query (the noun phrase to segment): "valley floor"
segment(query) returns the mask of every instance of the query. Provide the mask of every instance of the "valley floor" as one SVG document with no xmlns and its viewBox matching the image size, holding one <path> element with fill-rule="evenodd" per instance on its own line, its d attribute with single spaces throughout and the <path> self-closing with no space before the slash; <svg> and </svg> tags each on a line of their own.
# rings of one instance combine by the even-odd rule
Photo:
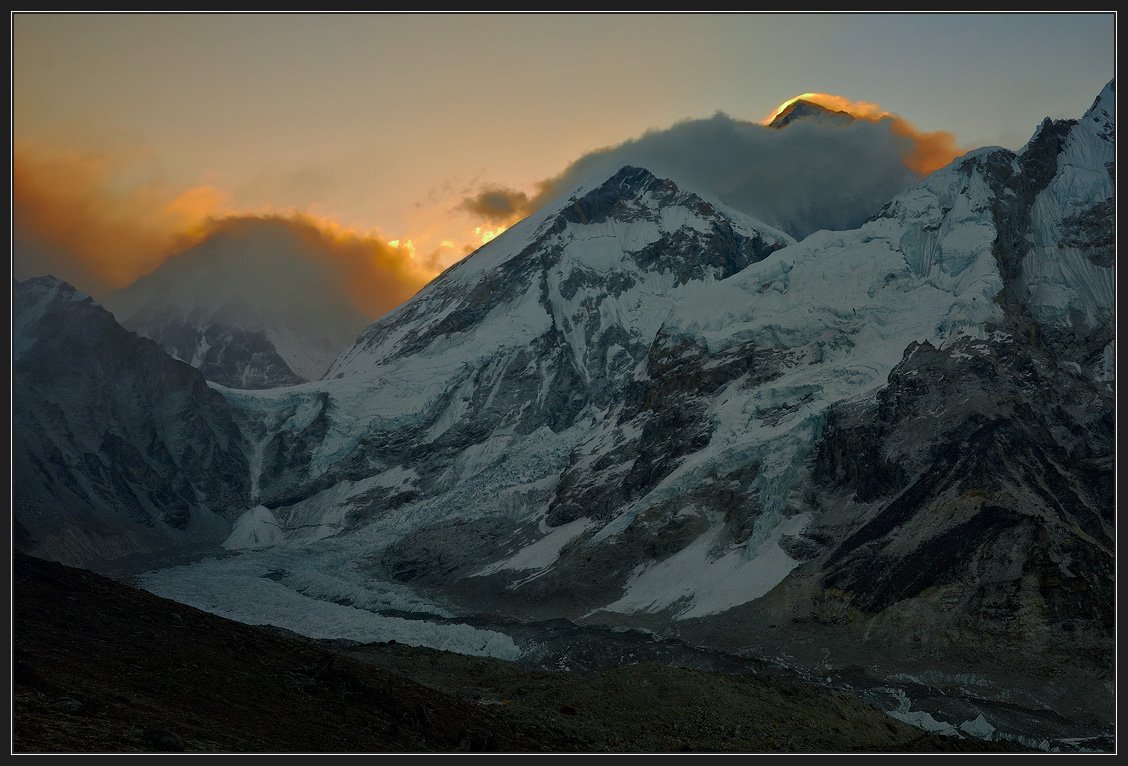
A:
<svg viewBox="0 0 1128 766">
<path fill-rule="evenodd" d="M 1018 745 L 945 738 L 902 724 L 850 695 L 772 678 L 704 672 L 652 664 L 633 665 L 596 673 L 535 672 L 505 661 L 393 644 L 342 646 L 230 621 L 100 576 L 14 552 L 13 575 L 13 752 L 463 752 L 866 752 L 1015 751 Z"/>
</svg>

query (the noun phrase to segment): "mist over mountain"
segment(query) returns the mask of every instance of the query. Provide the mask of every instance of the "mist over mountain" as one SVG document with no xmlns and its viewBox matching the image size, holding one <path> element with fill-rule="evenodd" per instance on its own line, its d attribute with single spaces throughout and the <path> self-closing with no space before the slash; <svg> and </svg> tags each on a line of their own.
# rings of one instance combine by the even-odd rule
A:
<svg viewBox="0 0 1128 766">
<path fill-rule="evenodd" d="M 207 379 L 236 388 L 265 388 L 319 379 L 340 352 L 345 350 L 370 320 L 349 300 L 344 279 L 349 270 L 336 244 L 311 225 L 279 218 L 241 218 L 220 223 L 203 241 L 168 259 L 152 273 L 102 299 L 124 326 L 156 341 L 171 354 L 202 370 Z"/>
<path fill-rule="evenodd" d="M 706 119 L 686 120 L 664 130 L 654 130 L 618 145 L 587 153 L 555 177 L 543 183 L 540 193 L 530 200 L 523 193 L 511 192 L 509 206 L 529 212 L 561 204 L 578 187 L 592 188 L 624 165 L 642 166 L 660 176 L 673 178 L 713 202 L 720 202 L 800 239 L 820 229 L 839 230 L 857 227 L 897 193 L 923 178 L 906 165 L 906 159 L 917 147 L 918 137 L 900 130 L 891 120 L 851 119 L 849 115 L 800 100 L 770 126 L 742 120 L 720 113 Z M 490 200 L 476 200 L 476 208 Z M 498 189 L 489 193 L 498 198 Z"/>
</svg>

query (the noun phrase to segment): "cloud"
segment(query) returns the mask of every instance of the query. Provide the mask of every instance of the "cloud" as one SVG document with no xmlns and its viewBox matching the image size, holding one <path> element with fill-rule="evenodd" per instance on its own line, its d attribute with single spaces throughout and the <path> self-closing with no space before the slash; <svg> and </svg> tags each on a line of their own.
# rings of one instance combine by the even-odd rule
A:
<svg viewBox="0 0 1128 766">
<path fill-rule="evenodd" d="M 362 313 L 371 319 L 379 316 L 401 304 L 434 276 L 436 272 L 418 259 L 411 244 L 385 240 L 380 235 L 344 228 L 332 220 L 299 213 L 283 215 L 236 215 L 214 221 L 203 242 L 219 239 L 236 241 L 236 253 L 261 253 L 258 265 L 268 270 L 270 280 L 281 280 L 288 276 L 300 276 L 305 273 L 297 264 L 303 261 L 313 266 Z"/>
<path fill-rule="evenodd" d="M 316 325 L 336 322 L 356 333 L 364 323 L 383 314 L 406 300 L 435 274 L 418 264 L 411 247 L 345 229 L 333 222 L 307 215 L 293 214 L 235 215 L 210 220 L 199 241 L 168 257 L 155 271 L 101 299 L 123 321 L 155 306 L 179 306 L 188 311 L 200 310 L 234 323 L 252 326 L 269 317 L 316 332 Z M 277 320 L 267 320 L 266 326 L 277 326 Z"/>
<path fill-rule="evenodd" d="M 885 110 L 875 103 L 856 101 L 834 94 L 810 92 L 802 94 L 786 101 L 761 123 L 766 125 L 795 101 L 802 100 L 811 102 L 835 111 L 845 112 L 859 119 L 875 122 L 887 122 L 894 135 L 904 139 L 902 159 L 909 168 L 920 174 L 928 174 L 942 167 L 966 151 L 959 147 L 953 134 L 945 131 L 925 132 L 919 130 L 908 121 L 898 115 Z"/>
<path fill-rule="evenodd" d="M 99 298 L 155 270 L 168 257 L 222 231 L 235 230 L 253 220 L 286 221 L 314 254 L 332 264 L 335 288 L 367 316 L 375 317 L 402 301 L 441 270 L 543 206 L 559 206 L 578 187 L 596 186 L 626 164 L 639 165 L 800 238 L 819 229 L 856 228 L 892 197 L 960 152 L 950 133 L 925 133 L 879 106 L 827 94 L 803 94 L 830 109 L 847 111 L 859 118 L 847 123 L 797 119 L 782 130 L 718 113 L 707 119 L 688 120 L 579 157 L 559 174 L 525 190 L 474 181 L 455 192 L 452 180 L 412 216 L 409 236 L 389 240 L 378 231 L 348 230 L 329 219 L 294 210 L 235 210 L 226 191 L 209 185 L 175 186 L 161 179 L 144 157 L 121 152 L 85 153 L 17 142 L 13 147 L 13 273 L 19 279 L 51 272 Z M 460 225 L 454 211 L 472 220 Z"/>
<path fill-rule="evenodd" d="M 21 145 L 13 149 L 13 274 L 19 279 L 51 273 L 100 298 L 155 271 L 169 259 L 201 245 L 219 242 L 242 245 L 259 259 L 259 278 L 284 279 L 299 272 L 316 279 L 313 283 L 333 290 L 369 318 L 375 318 L 403 302 L 439 272 L 433 255 L 418 256 L 411 241 L 386 240 L 379 232 L 348 229 L 330 219 L 294 211 L 238 212 L 231 209 L 227 193 L 208 185 L 180 188 L 153 179 L 131 180 L 143 175 L 133 159 L 122 155 L 83 153 Z M 269 253 L 263 242 L 275 243 L 273 262 L 261 262 Z M 312 271 L 297 267 L 302 261 L 312 265 Z"/>
<path fill-rule="evenodd" d="M 528 213 L 529 197 L 525 192 L 500 186 L 487 186 L 474 196 L 465 198 L 459 206 L 459 208 L 495 224 L 509 225 Z"/>
<path fill-rule="evenodd" d="M 123 285 L 153 268 L 203 219 L 223 209 L 226 197 L 219 190 L 205 186 L 176 190 L 151 177 L 126 185 L 119 179 L 143 174 L 135 157 L 108 152 L 95 153 L 48 149 L 30 144 L 13 145 L 12 185 L 13 271 L 18 279 L 51 272 L 95 295 Z"/>
<path fill-rule="evenodd" d="M 818 97 L 827 108 L 850 112 L 861 119 L 846 123 L 799 119 L 783 129 L 766 128 L 766 123 L 791 102 L 786 102 L 762 123 L 734 119 L 720 112 L 707 119 L 687 120 L 663 130 L 654 130 L 618 145 L 593 151 L 573 162 L 559 175 L 541 182 L 519 213 L 526 215 L 547 205 L 558 206 L 576 187 L 597 185 L 627 163 L 644 167 L 659 175 L 671 177 L 689 189 L 720 201 L 748 215 L 801 238 L 819 229 L 841 230 L 857 227 L 892 197 L 961 153 L 950 133 L 922 133 L 906 121 L 874 105 L 823 94 L 803 94 Z M 463 201 L 466 210 L 473 210 L 480 196 Z M 506 200 L 519 201 L 518 193 L 507 190 Z"/>
</svg>

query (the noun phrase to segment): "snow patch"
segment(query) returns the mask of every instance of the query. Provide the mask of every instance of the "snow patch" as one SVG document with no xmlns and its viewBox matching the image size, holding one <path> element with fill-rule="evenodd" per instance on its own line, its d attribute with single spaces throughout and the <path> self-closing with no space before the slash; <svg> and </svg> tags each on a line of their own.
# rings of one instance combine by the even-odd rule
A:
<svg viewBox="0 0 1128 766">
<path fill-rule="evenodd" d="M 805 514 L 788 519 L 777 525 L 754 550 L 750 545 L 731 548 L 716 558 L 711 553 L 725 531 L 723 523 L 719 523 L 682 550 L 661 561 L 639 567 L 620 598 L 601 609 L 616 612 L 657 612 L 672 607 L 680 609 L 675 618 L 685 619 L 718 613 L 763 596 L 785 578 L 799 564 L 777 544 L 783 533 L 795 533 L 806 525 L 809 517 Z"/>
<path fill-rule="evenodd" d="M 1098 382 L 1105 382 L 1107 383 L 1115 381 L 1115 363 L 1116 359 L 1115 348 L 1115 339 L 1106 344 L 1102 354 L 1100 366 L 1098 368 L 1095 378 Z"/>
<path fill-rule="evenodd" d="M 987 740 L 991 739 L 996 729 L 980 714 L 975 719 L 966 721 L 961 724 L 959 729 L 972 737 L 979 739 Z"/>
<path fill-rule="evenodd" d="M 483 576 L 506 570 L 546 570 L 558 559 L 560 552 L 563 548 L 595 523 L 592 519 L 581 518 L 553 529 L 544 537 L 519 551 L 507 559 L 491 564 L 470 576 Z"/>
<path fill-rule="evenodd" d="M 284 539 L 284 534 L 276 518 L 271 510 L 261 504 L 254 508 L 247 510 L 235 522 L 231 533 L 221 545 L 228 550 L 261 548 L 280 544 Z"/>
<path fill-rule="evenodd" d="M 911 701 L 902 689 L 885 689 L 896 697 L 898 705 L 892 710 L 886 711 L 888 715 L 923 730 L 934 732 L 947 736 L 962 737 L 957 728 L 949 723 L 936 720 L 928 711 L 911 711 Z"/>
<path fill-rule="evenodd" d="M 947 736 L 960 737 L 959 730 L 952 724 L 935 719 L 930 713 L 923 711 L 910 711 L 906 712 L 894 711 L 889 711 L 888 715 L 923 730 L 937 733 Z"/>
</svg>

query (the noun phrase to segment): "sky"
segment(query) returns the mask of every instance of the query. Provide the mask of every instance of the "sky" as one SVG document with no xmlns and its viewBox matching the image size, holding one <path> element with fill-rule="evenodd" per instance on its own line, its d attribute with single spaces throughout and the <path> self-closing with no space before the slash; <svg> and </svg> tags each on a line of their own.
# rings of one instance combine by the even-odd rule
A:
<svg viewBox="0 0 1128 766">
<path fill-rule="evenodd" d="M 12 19 L 13 275 L 20 279 L 50 270 L 97 296 L 124 286 L 209 232 L 219 219 L 266 216 L 320 227 L 337 239 L 370 239 L 388 273 L 364 278 L 402 280 L 405 295 L 547 199 L 610 146 L 659 146 L 673 132 L 708 141 L 720 124 L 741 130 L 770 118 L 783 101 L 813 91 L 868 105 L 873 114 L 896 114 L 914 135 L 940 137 L 958 152 L 987 145 L 1020 148 L 1043 117 L 1078 118 L 1115 73 L 1115 17 L 1112 13 L 932 14 L 77 14 L 14 13 Z M 375 316 L 391 307 L 370 300 L 363 310 Z"/>
</svg>

